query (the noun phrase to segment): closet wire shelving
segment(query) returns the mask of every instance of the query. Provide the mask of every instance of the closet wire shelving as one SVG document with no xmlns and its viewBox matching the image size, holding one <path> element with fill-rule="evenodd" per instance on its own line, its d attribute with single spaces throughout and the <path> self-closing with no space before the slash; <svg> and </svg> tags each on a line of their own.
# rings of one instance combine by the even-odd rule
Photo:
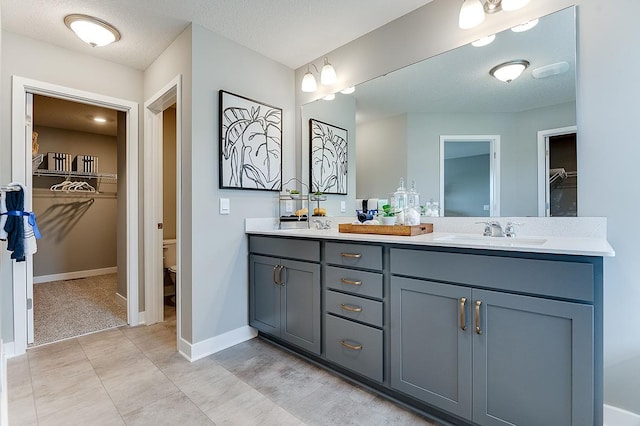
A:
<svg viewBox="0 0 640 426">
<path fill-rule="evenodd" d="M 75 171 L 63 171 L 38 168 L 43 161 L 43 154 L 34 155 L 32 162 L 32 173 L 34 177 L 58 177 L 68 179 L 74 178 L 79 179 L 96 179 L 96 192 L 99 193 L 101 184 L 117 184 L 117 174 L 107 173 L 99 173 Z"/>
</svg>

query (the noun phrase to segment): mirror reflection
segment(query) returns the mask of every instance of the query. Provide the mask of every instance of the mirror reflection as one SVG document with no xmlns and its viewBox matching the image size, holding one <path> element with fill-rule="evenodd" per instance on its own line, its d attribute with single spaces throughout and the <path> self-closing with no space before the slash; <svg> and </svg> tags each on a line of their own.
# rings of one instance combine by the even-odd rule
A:
<svg viewBox="0 0 640 426">
<path fill-rule="evenodd" d="M 492 43 L 482 47 L 467 45 L 428 59 L 356 86 L 356 92 L 348 95 L 338 94 L 335 101 L 319 100 L 303 106 L 303 123 L 312 118 L 323 120 L 327 116 L 335 120 L 336 111 L 347 111 L 340 120 L 352 122 L 355 129 L 355 197 L 359 199 L 385 198 L 395 190 L 399 178 L 404 177 L 406 182 L 414 181 L 422 204 L 432 199 L 441 204 L 441 214 L 448 210 L 450 215 L 466 215 L 465 210 L 477 215 L 528 216 L 549 215 L 549 205 L 559 198 L 556 185 L 549 185 L 549 161 L 545 155 L 550 137 L 575 132 L 576 59 L 575 10 L 571 7 L 541 18 L 535 27 L 523 32 L 508 30 L 498 33 Z M 446 163 L 441 143 L 443 136 L 459 141 L 498 138 L 497 151 L 489 153 L 498 163 L 499 174 L 492 189 L 474 197 L 459 197 L 451 193 L 455 188 L 445 188 Z M 497 65 L 514 60 L 523 60 L 529 63 L 520 76 L 509 82 L 500 81 L 488 72 Z M 573 180 L 564 186 L 576 188 L 577 172 L 574 157 L 572 165 L 553 164 L 553 171 L 564 168 Z M 576 216 L 575 195 L 565 195 L 563 211 Z M 456 201 L 455 208 L 447 209 L 444 191 Z M 457 161 L 459 172 L 466 170 L 461 161 Z M 468 205 L 460 205 L 460 199 L 468 199 Z"/>
</svg>

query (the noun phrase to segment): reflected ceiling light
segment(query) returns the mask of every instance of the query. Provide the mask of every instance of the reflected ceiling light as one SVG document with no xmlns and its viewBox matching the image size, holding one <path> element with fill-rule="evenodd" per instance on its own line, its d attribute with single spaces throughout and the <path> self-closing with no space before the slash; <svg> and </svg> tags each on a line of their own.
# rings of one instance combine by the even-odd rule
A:
<svg viewBox="0 0 640 426">
<path fill-rule="evenodd" d="M 311 72 L 310 70 L 310 66 L 308 64 L 308 68 L 307 71 L 304 75 L 301 86 L 301 90 L 304 92 L 315 92 L 317 89 L 317 84 L 316 80 L 314 76 Z"/>
<path fill-rule="evenodd" d="M 525 6 L 529 3 L 530 0 L 502 0 L 502 5 L 501 6 L 503 11 L 512 11 L 517 10 Z"/>
<path fill-rule="evenodd" d="M 102 47 L 114 42 L 120 40 L 121 36 L 118 30 L 108 23 L 97 18 L 91 16 L 79 14 L 66 15 L 64 19 L 66 26 L 74 32 L 79 38 L 93 47 Z"/>
<path fill-rule="evenodd" d="M 355 92 L 355 87 L 353 86 L 346 88 L 341 91 L 342 94 L 351 94 Z"/>
<path fill-rule="evenodd" d="M 515 26 L 511 28 L 511 31 L 519 33 L 519 32 L 523 32 L 531 29 L 537 25 L 539 21 L 539 19 L 534 19 L 534 20 L 526 22 L 522 24 Z"/>
<path fill-rule="evenodd" d="M 324 59 L 324 64 L 322 68 L 321 75 L 321 83 L 324 85 L 332 85 L 337 81 L 337 77 L 336 72 L 332 65 L 328 62 L 328 58 L 326 56 Z"/>
<path fill-rule="evenodd" d="M 471 43 L 473 47 L 482 47 L 488 45 L 494 41 L 497 35 L 493 34 L 488 36 L 479 39 Z"/>
<path fill-rule="evenodd" d="M 108 121 L 105 118 L 101 117 L 94 117 L 93 120 L 98 123 L 105 123 Z"/>
<path fill-rule="evenodd" d="M 492 68 L 489 72 L 492 76 L 501 81 L 509 83 L 519 77 L 522 73 L 530 64 L 527 60 L 514 60 L 512 61 L 506 62 L 498 65 Z"/>
<path fill-rule="evenodd" d="M 545 78 L 564 73 L 568 71 L 570 67 L 568 62 L 562 61 L 564 62 L 560 62 L 536 68 L 531 71 L 532 77 L 538 79 Z"/>
<path fill-rule="evenodd" d="M 469 29 L 475 27 L 483 22 L 485 18 L 485 14 L 493 14 L 503 10 L 508 11 L 518 10 L 528 4 L 530 0 L 483 0 L 464 0 L 459 13 L 459 27 L 462 29 Z"/>
<path fill-rule="evenodd" d="M 329 101 L 334 100 L 336 96 L 334 95 L 336 94 L 330 94 L 322 98 L 325 100 Z"/>
</svg>

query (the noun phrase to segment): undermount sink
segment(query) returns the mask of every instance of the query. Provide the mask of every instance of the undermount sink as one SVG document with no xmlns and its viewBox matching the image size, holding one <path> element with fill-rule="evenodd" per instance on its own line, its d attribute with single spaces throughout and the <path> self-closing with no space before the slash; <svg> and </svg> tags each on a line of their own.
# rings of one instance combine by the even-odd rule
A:
<svg viewBox="0 0 640 426">
<path fill-rule="evenodd" d="M 513 237 L 495 237 L 485 236 L 463 235 L 448 235 L 441 237 L 437 237 L 433 239 L 434 241 L 449 242 L 454 242 L 472 244 L 484 244 L 494 246 L 516 246 L 531 245 L 536 246 L 545 244 L 547 240 L 539 238 Z"/>
</svg>

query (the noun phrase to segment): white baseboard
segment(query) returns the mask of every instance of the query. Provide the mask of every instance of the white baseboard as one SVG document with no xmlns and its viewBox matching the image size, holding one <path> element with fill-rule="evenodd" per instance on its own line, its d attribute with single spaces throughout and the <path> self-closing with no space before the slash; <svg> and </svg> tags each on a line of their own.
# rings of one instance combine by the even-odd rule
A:
<svg viewBox="0 0 640 426">
<path fill-rule="evenodd" d="M 33 276 L 33 283 L 38 284 L 48 282 L 64 280 L 76 279 L 108 274 L 117 273 L 117 267 L 111 267 L 107 268 L 95 269 L 93 270 L 77 271 L 65 273 L 48 275 L 38 276 Z"/>
<path fill-rule="evenodd" d="M 116 292 L 115 298 L 117 303 L 122 306 L 126 307 L 127 305 L 127 298 Z"/>
<path fill-rule="evenodd" d="M 249 326 L 244 326 L 228 332 L 194 344 L 189 343 L 183 339 L 180 339 L 178 351 L 191 362 L 195 361 L 235 345 L 256 337 L 258 333 L 255 329 Z"/>
<path fill-rule="evenodd" d="M 138 324 L 129 324 L 132 325 L 141 325 L 146 324 L 145 319 L 145 311 L 142 311 L 138 313 Z"/>
<path fill-rule="evenodd" d="M 640 415 L 615 407 L 604 404 L 604 426 L 640 426 Z"/>
</svg>

